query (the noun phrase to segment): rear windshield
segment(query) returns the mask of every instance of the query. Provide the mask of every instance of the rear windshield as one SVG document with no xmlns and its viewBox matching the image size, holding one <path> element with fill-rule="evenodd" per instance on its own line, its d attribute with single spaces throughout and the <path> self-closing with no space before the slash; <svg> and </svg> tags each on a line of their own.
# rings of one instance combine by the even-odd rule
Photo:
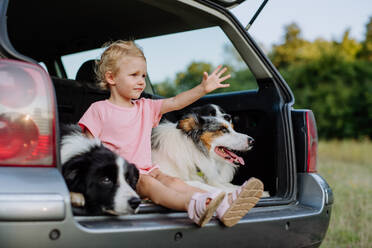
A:
<svg viewBox="0 0 372 248">
<path fill-rule="evenodd" d="M 201 82 L 203 71 L 212 72 L 219 65 L 227 66 L 232 76 L 227 82 L 232 86 L 213 92 L 216 93 L 257 89 L 257 85 L 253 76 L 224 32 L 218 27 L 209 27 L 206 28 L 137 40 L 136 42 L 144 51 L 147 61 L 147 67 L 149 78 L 152 84 L 156 94 L 167 97 L 172 96 L 195 86 Z M 90 59 L 99 59 L 103 48 L 63 56 L 62 61 L 69 79 L 75 79 L 76 74 L 81 64 Z"/>
</svg>

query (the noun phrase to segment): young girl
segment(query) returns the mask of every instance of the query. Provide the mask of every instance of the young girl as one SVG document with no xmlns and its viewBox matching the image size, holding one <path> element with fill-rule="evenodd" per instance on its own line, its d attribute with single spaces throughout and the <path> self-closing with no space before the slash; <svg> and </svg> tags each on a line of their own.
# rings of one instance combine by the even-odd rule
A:
<svg viewBox="0 0 372 248">
<path fill-rule="evenodd" d="M 194 88 L 167 99 L 154 100 L 139 98 L 146 85 L 145 80 L 147 72 L 146 59 L 141 49 L 139 49 L 133 41 L 117 41 L 108 45 L 97 65 L 96 72 L 102 88 L 111 90 L 109 99 L 93 103 L 85 113 L 79 123 L 87 137 L 98 137 L 105 146 L 124 157 L 128 161 L 135 164 L 140 172 L 137 190 L 141 197 L 148 198 L 157 204 L 176 210 L 187 211 L 189 216 L 198 226 L 206 225 L 216 211 L 219 219 L 227 226 L 231 226 L 238 222 L 257 202 L 262 193 L 263 185 L 258 179 L 252 179 L 245 183 L 237 190 L 227 197 L 223 191 L 207 192 L 189 185 L 177 178 L 166 175 L 159 170 L 158 166 L 151 162 L 151 130 L 158 125 L 162 114 L 172 111 L 182 109 L 215 89 L 229 87 L 229 84 L 220 84 L 231 76 L 229 75 L 223 76 L 227 69 L 220 66 L 211 74 L 204 72 L 202 82 Z"/>
</svg>

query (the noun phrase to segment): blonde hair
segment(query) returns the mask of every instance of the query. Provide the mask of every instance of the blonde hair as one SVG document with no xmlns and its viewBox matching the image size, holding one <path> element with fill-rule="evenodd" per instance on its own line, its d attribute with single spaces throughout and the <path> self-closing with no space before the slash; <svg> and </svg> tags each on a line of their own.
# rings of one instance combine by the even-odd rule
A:
<svg viewBox="0 0 372 248">
<path fill-rule="evenodd" d="M 109 89 L 108 84 L 106 80 L 105 75 L 107 71 L 111 71 L 115 75 L 118 73 L 119 69 L 118 61 L 122 58 L 128 56 L 142 57 L 146 61 L 144 54 L 140 47 L 136 45 L 134 41 L 130 40 L 131 41 L 117 40 L 119 41 L 105 43 L 102 47 L 106 47 L 105 51 L 103 52 L 99 61 L 96 61 L 96 66 L 95 71 L 97 78 L 99 87 L 106 90 Z"/>
</svg>

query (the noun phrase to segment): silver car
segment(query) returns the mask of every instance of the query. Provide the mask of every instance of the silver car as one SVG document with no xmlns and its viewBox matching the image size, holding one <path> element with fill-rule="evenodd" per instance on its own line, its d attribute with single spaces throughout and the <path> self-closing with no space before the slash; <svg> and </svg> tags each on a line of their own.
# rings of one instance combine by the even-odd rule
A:
<svg viewBox="0 0 372 248">
<path fill-rule="evenodd" d="M 295 97 L 287 84 L 247 31 L 229 9 L 243 1 L 223 0 L 75 0 L 53 1 L 0 0 L 0 247 L 235 247 L 318 247 L 324 239 L 329 223 L 333 201 L 332 191 L 325 180 L 317 172 L 317 130 L 314 116 L 311 110 L 294 110 L 293 106 Z M 232 115 L 235 128 L 240 132 L 248 134 L 256 140 L 254 149 L 243 155 L 246 165 L 240 168 L 234 178 L 233 183 L 240 184 L 250 177 L 257 177 L 264 183 L 268 196 L 261 199 L 255 207 L 232 228 L 226 228 L 215 219 L 202 228 L 198 227 L 187 217 L 187 213 L 173 211 L 148 202 L 141 203 L 139 214 L 122 216 L 84 216 L 79 214 L 79 209 L 71 207 L 68 188 L 61 174 L 59 142 L 59 126 L 63 123 L 76 123 L 92 102 L 106 98 L 108 93 L 98 89 L 94 86 L 92 73 L 77 71 L 82 62 L 96 59 L 102 44 L 110 40 L 134 38 L 141 44 L 166 44 L 167 49 L 161 49 L 150 55 L 147 95 L 156 98 L 162 97 L 158 86 L 150 81 L 152 74 L 150 69 L 160 65 L 171 70 L 176 63 L 167 58 L 166 52 L 172 56 L 191 56 L 197 59 L 205 50 L 218 49 L 213 46 L 222 40 L 238 59 L 240 69 L 231 75 L 238 88 L 230 87 L 232 91 L 206 95 L 192 106 L 197 106 L 209 103 L 218 104 Z M 228 49 L 214 52 L 223 60 Z M 174 121 L 178 113 L 170 113 L 167 118 Z M 215 64 L 221 62 L 213 57 L 211 61 Z M 204 37 L 212 38 L 206 43 Z"/>
</svg>

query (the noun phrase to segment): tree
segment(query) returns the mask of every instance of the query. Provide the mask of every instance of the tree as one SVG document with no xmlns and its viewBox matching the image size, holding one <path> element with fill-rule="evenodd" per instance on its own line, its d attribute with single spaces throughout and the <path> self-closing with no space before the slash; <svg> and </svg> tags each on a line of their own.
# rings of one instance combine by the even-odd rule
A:
<svg viewBox="0 0 372 248">
<path fill-rule="evenodd" d="M 362 45 L 359 43 L 354 39 L 350 37 L 350 29 L 347 29 L 344 33 L 342 40 L 340 43 L 335 42 L 336 44 L 337 50 L 336 52 L 341 54 L 348 60 L 355 60 L 357 56 L 357 54 L 361 51 Z"/>
<path fill-rule="evenodd" d="M 301 55 L 302 49 L 307 42 L 301 38 L 301 31 L 299 27 L 296 23 L 291 23 L 285 27 L 284 43 L 277 45 L 273 45 L 271 53 L 270 51 L 269 56 L 274 64 L 278 67 L 285 67 L 300 60 L 301 60 Z"/>
<path fill-rule="evenodd" d="M 198 85 L 202 80 L 203 76 L 203 72 L 211 73 L 212 66 L 210 63 L 202 62 L 193 62 L 185 69 L 187 70 L 183 72 L 179 72 L 176 74 L 175 85 L 177 93 L 179 93 L 192 88 Z"/>
<path fill-rule="evenodd" d="M 301 31 L 297 24 L 293 23 L 285 27 L 286 32 L 284 36 L 284 42 L 278 45 L 274 45 L 269 56 L 275 65 L 280 68 L 283 67 L 287 67 L 294 64 L 301 63 L 307 63 L 314 60 L 319 59 L 325 54 L 333 54 L 342 55 L 346 59 L 351 60 L 355 60 L 361 49 L 361 45 L 354 39 L 350 37 L 350 30 L 348 29 L 344 32 L 342 40 L 340 42 L 336 41 L 329 41 L 319 38 L 312 42 L 307 41 L 301 37 Z"/>
<path fill-rule="evenodd" d="M 347 60 L 342 54 L 328 53 L 315 60 L 301 64 L 295 64 L 281 70 L 282 75 L 284 76 L 294 92 L 296 99 L 295 107 L 312 109 L 316 117 L 317 121 L 319 136 L 326 139 L 335 138 L 362 138 L 367 137 L 372 138 L 372 62 L 354 60 L 354 61 Z"/>
<path fill-rule="evenodd" d="M 177 94 L 175 93 L 177 92 L 174 84 L 169 81 L 169 79 L 166 80 L 162 82 L 157 84 L 153 84 L 155 91 L 157 94 L 165 97 L 171 97 Z"/>
<path fill-rule="evenodd" d="M 366 26 L 366 33 L 364 41 L 362 43 L 362 47 L 360 53 L 358 54 L 360 58 L 370 61 L 372 61 L 372 17 L 370 17 L 369 21 Z"/>
<path fill-rule="evenodd" d="M 273 46 L 269 56 L 293 90 L 296 99 L 295 108 L 311 108 L 316 115 L 319 137 L 324 139 L 341 138 L 363 138 L 368 137 L 372 139 L 372 16 L 367 25 L 366 37 L 363 42 L 359 42 L 352 38 L 348 28 L 343 34 L 342 39 L 338 41 L 334 40 L 328 41 L 320 38 L 311 42 L 302 38 L 300 28 L 294 23 L 286 26 L 286 32 L 282 43 Z M 229 92 L 258 88 L 255 78 L 231 45 L 225 45 L 225 63 L 232 77 L 226 81 L 231 87 L 217 90 L 211 93 Z M 209 73 L 215 68 L 209 63 L 193 61 L 184 71 L 178 72 L 174 84 L 167 80 L 155 87 L 165 96 L 172 96 L 195 86 L 201 82 L 204 70 Z"/>
<path fill-rule="evenodd" d="M 182 92 L 192 88 L 198 85 L 202 80 L 204 71 L 210 73 L 212 66 L 211 64 L 204 62 L 192 62 L 187 66 L 186 70 L 176 73 L 176 77 L 173 83 L 168 79 L 164 81 L 154 85 L 155 90 L 157 94 L 167 97 L 171 97 Z"/>
</svg>

